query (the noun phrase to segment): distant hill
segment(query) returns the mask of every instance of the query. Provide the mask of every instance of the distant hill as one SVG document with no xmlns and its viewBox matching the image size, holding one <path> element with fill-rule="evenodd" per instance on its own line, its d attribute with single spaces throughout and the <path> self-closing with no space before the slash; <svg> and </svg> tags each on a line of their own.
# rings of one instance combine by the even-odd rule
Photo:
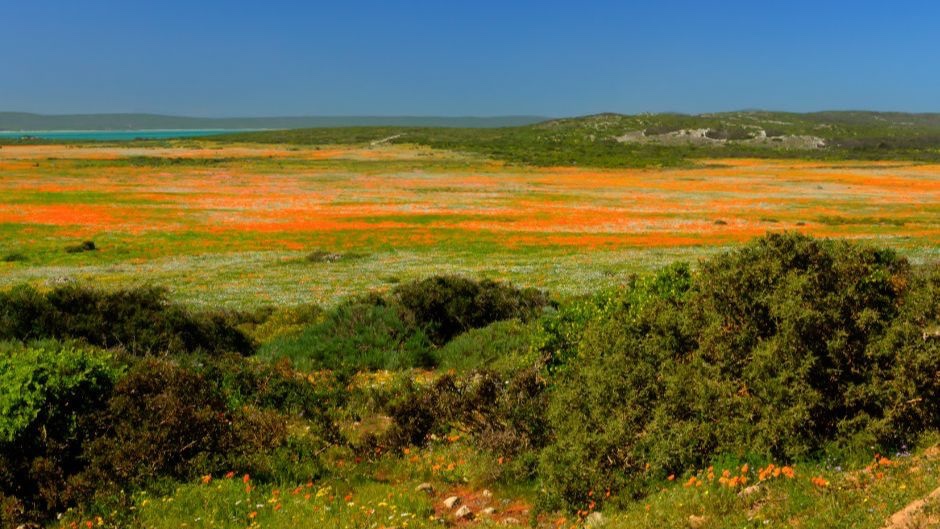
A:
<svg viewBox="0 0 940 529">
<path fill-rule="evenodd" d="M 457 127 L 472 128 L 519 126 L 545 121 L 547 117 L 533 116 L 452 117 L 416 116 L 325 116 L 291 117 L 217 118 L 200 118 L 151 114 L 84 114 L 50 115 L 16 112 L 0 112 L 0 131 L 101 130 L 212 129 L 286 129 L 320 127 L 379 126 Z"/>
<path fill-rule="evenodd" d="M 888 112 L 844 111 L 801 113 L 758 111 L 740 111 L 692 115 L 667 113 L 627 115 L 610 113 L 550 120 L 526 125 L 488 128 L 379 127 L 313 128 L 230 134 L 217 140 L 316 145 L 369 143 L 385 138 L 392 143 L 408 143 L 481 154 L 508 162 L 539 165 L 581 165 L 606 167 L 684 165 L 696 158 L 723 157 L 787 157 L 825 159 L 898 159 L 940 162 L 940 113 L 913 114 Z"/>
</svg>

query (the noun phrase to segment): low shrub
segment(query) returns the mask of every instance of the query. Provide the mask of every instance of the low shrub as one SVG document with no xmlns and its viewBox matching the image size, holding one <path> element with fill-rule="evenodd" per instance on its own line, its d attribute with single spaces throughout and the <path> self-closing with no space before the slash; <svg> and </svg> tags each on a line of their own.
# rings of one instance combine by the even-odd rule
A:
<svg viewBox="0 0 940 529">
<path fill-rule="evenodd" d="M 525 324 L 516 319 L 495 322 L 479 329 L 472 329 L 455 337 L 433 353 L 438 368 L 444 370 L 454 369 L 460 371 L 467 371 L 481 369 L 490 369 L 500 372 L 510 372 L 521 368 L 536 366 L 541 361 L 538 352 L 532 349 L 532 337 L 535 327 L 531 324 Z"/>
<path fill-rule="evenodd" d="M 501 374 L 490 371 L 480 371 L 461 376 L 445 375 L 426 388 L 408 384 L 395 395 L 386 409 L 393 422 L 384 441 L 392 447 L 423 446 L 433 435 L 444 436 L 455 427 L 475 436 L 478 445 L 505 456 L 542 447 L 546 442 L 548 431 L 545 420 L 546 390 L 547 383 L 539 369 L 531 368 L 508 374 Z"/>
<path fill-rule="evenodd" d="M 542 308 L 550 305 L 547 295 L 534 289 L 518 289 L 513 286 L 490 280 L 477 281 L 457 276 L 436 276 L 397 286 L 394 290 L 394 294 L 399 303 L 414 315 L 415 322 L 425 331 L 432 342 L 440 346 L 459 334 L 474 328 L 480 328 L 497 321 L 517 318 L 524 321 L 536 316 Z"/>
<path fill-rule="evenodd" d="M 278 337 L 299 333 L 306 327 L 321 320 L 325 310 L 314 304 L 302 305 L 272 309 L 268 309 L 265 314 L 257 321 L 241 326 L 256 343 L 263 343 Z"/>
<path fill-rule="evenodd" d="M 424 367 L 432 365 L 431 346 L 426 336 L 400 307 L 376 297 L 347 301 L 324 314 L 321 320 L 297 334 L 281 336 L 263 345 L 260 355 L 274 359 L 287 358 L 295 367 L 302 370 L 337 369 L 346 371 Z"/>
<path fill-rule="evenodd" d="M 46 512 L 63 509 L 76 495 L 67 479 L 83 467 L 82 450 L 95 433 L 88 418 L 104 409 L 119 371 L 105 352 L 48 341 L 29 345 L 7 344 L 0 348 L 0 495 L 6 498 L 4 512 L 0 514 L 0 525 L 11 525 L 35 518 Z"/>
<path fill-rule="evenodd" d="M 752 455 L 783 462 L 806 458 L 839 444 L 856 443 L 886 448 L 914 440 L 915 435 L 937 425 L 937 345 L 920 337 L 925 315 L 937 309 L 937 291 L 926 278 L 917 283 L 907 262 L 890 251 L 844 242 L 817 240 L 797 234 L 775 234 L 702 263 L 700 272 L 689 281 L 667 274 L 651 284 L 634 283 L 615 310 L 602 312 L 585 326 L 574 355 L 558 370 L 548 414 L 554 440 L 543 454 L 540 471 L 552 505 L 584 506 L 587 491 L 611 489 L 638 495 L 646 478 L 677 474 L 702 464 L 719 454 Z"/>
<path fill-rule="evenodd" d="M 225 455 L 238 449 L 233 421 L 233 414 L 227 406 L 225 396 L 217 385 L 207 383 L 205 378 L 169 359 L 150 358 L 137 362 L 117 384 L 105 410 L 97 415 L 97 435 L 93 441 L 86 443 L 84 453 L 89 465 L 86 474 L 87 481 L 98 486 L 110 483 L 140 486 L 153 477 L 160 476 L 188 479 L 225 469 Z"/>
<path fill-rule="evenodd" d="M 102 291 L 74 285 L 60 286 L 44 293 L 28 285 L 21 285 L 0 294 L 0 339 L 25 341 L 44 338 L 67 339 L 80 339 L 92 345 L 107 348 L 121 348 L 134 355 L 171 354 L 195 351 L 215 352 L 226 351 L 250 354 L 254 347 L 250 339 L 237 328 L 239 321 L 235 314 L 220 312 L 216 313 L 196 314 L 167 301 L 165 290 L 151 287 L 112 291 Z"/>
<path fill-rule="evenodd" d="M 79 253 L 96 251 L 97 247 L 93 241 L 83 241 L 83 242 L 73 245 L 66 246 L 64 249 L 66 253 Z"/>
</svg>

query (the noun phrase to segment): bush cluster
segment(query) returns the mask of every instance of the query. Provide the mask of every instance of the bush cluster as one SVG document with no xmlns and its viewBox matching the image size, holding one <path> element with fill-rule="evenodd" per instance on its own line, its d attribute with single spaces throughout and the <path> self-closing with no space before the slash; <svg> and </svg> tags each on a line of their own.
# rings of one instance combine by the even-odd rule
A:
<svg viewBox="0 0 940 529">
<path fill-rule="evenodd" d="M 547 416 L 555 439 L 543 453 L 540 470 L 553 504 L 583 505 L 589 491 L 610 489 L 640 494 L 645 479 L 681 473 L 722 454 L 792 461 L 849 445 L 886 447 L 912 441 L 917 433 L 940 426 L 935 399 L 940 389 L 940 343 L 924 340 L 916 333 L 937 309 L 938 290 L 935 276 L 921 277 L 893 252 L 842 242 L 816 240 L 797 234 L 769 235 L 743 248 L 704 262 L 692 280 L 665 271 L 653 282 L 637 282 L 621 298 L 623 302 L 587 321 L 574 353 L 558 371 Z"/>
<path fill-rule="evenodd" d="M 26 341 L 45 338 L 82 340 L 91 345 L 107 348 L 121 348 L 134 355 L 173 354 L 196 351 L 215 353 L 225 351 L 250 354 L 254 347 L 251 341 L 238 327 L 239 321 L 236 315 L 222 312 L 197 314 L 168 301 L 164 289 L 148 287 L 111 291 L 102 291 L 76 285 L 59 286 L 48 291 L 41 291 L 29 285 L 22 285 L 0 294 L 0 340 Z"/>
<path fill-rule="evenodd" d="M 7 344 L 0 358 L 0 502 L 3 526 L 41 519 L 75 504 L 88 502 L 119 508 L 123 492 L 147 487 L 162 480 L 190 480 L 202 475 L 233 471 L 249 473 L 263 480 L 310 480 L 323 472 L 316 454 L 337 439 L 329 414 L 342 392 L 330 382 L 317 386 L 286 368 L 245 359 L 239 355 L 124 358 L 124 362 L 103 350 L 48 341 L 33 345 Z M 303 420 L 307 426 L 302 435 L 292 435 L 286 427 L 292 420 Z"/>
<path fill-rule="evenodd" d="M 515 318 L 525 320 L 534 316 L 550 302 L 544 293 L 534 289 L 518 289 L 510 285 L 490 280 L 477 281 L 457 276 L 437 276 L 398 286 L 394 292 L 396 300 L 410 312 L 432 342 L 439 347 L 456 336 L 471 329 L 484 327 L 491 323 Z"/>
<path fill-rule="evenodd" d="M 654 481 L 727 457 L 788 462 L 865 447 L 890 450 L 940 427 L 940 269 L 913 266 L 893 252 L 864 245 L 787 233 L 767 236 L 692 268 L 679 263 L 650 276 L 634 277 L 618 288 L 553 304 L 544 293 L 495 282 L 443 276 L 402 284 L 388 294 L 357 297 L 325 310 L 313 305 L 261 310 L 253 314 L 196 314 L 168 301 L 163 290 L 147 289 L 101 292 L 69 285 L 44 292 L 24 286 L 0 293 L 0 340 L 0 380 L 0 527 L 43 519 L 76 504 L 111 513 L 128 492 L 230 471 L 250 473 L 257 481 L 294 482 L 318 478 L 329 472 L 319 459 L 327 448 L 363 459 L 459 433 L 493 454 L 512 457 L 514 478 L 537 480 L 543 506 L 581 509 L 605 490 L 623 499 L 645 495 Z M 425 385 L 418 382 L 408 368 L 435 366 L 447 371 Z M 358 370 L 403 369 L 384 386 L 376 372 L 353 378 Z M 254 358 L 253 338 L 264 342 Z"/>
<path fill-rule="evenodd" d="M 316 321 L 298 332 L 284 333 L 263 345 L 259 352 L 267 358 L 289 358 L 295 367 L 302 370 L 339 369 L 344 371 L 433 367 L 440 363 L 457 365 L 458 344 L 449 349 L 439 349 L 463 333 L 508 320 L 526 321 L 535 318 L 550 303 L 545 293 L 532 289 L 518 289 L 510 285 L 488 280 L 478 281 L 456 276 L 438 276 L 399 285 L 390 296 L 370 295 L 351 299 L 317 316 Z M 511 332 L 506 336 L 492 336 L 502 341 L 513 340 Z M 464 351 L 470 347 L 466 341 L 477 337 L 467 337 L 462 345 Z M 481 359 L 489 354 L 478 350 L 475 355 Z M 518 335 L 514 349 L 519 350 L 521 344 Z M 492 333 L 509 330 L 493 328 L 487 332 Z"/>
</svg>

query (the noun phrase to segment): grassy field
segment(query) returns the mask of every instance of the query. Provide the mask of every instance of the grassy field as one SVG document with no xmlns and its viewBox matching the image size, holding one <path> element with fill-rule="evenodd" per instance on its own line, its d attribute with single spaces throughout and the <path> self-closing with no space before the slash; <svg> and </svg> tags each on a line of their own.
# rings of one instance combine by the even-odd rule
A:
<svg viewBox="0 0 940 529">
<path fill-rule="evenodd" d="M 910 162 L 819 162 L 795 160 L 704 159 L 679 169 L 601 169 L 510 165 L 482 157 L 409 145 L 299 146 L 177 141 L 154 146 L 112 146 L 8 145 L 0 150 L 0 284 L 50 284 L 74 278 L 116 287 L 145 282 L 172 286 L 175 298 L 197 305 L 249 306 L 313 302 L 329 304 L 353 292 L 375 289 L 438 272 L 460 272 L 480 277 L 500 278 L 565 294 L 586 293 L 622 282 L 631 273 L 648 271 L 677 260 L 691 262 L 769 231 L 795 230 L 817 236 L 873 239 L 921 262 L 936 260 L 940 235 L 940 166 Z M 96 251 L 68 253 L 65 248 L 89 239 L 95 243 Z M 327 260 L 306 259 L 315 251 L 336 255 Z"/>
</svg>

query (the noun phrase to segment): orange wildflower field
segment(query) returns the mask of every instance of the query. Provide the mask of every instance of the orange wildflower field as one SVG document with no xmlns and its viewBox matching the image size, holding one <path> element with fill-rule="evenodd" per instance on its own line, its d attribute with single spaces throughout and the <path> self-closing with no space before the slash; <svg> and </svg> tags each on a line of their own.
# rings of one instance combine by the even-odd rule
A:
<svg viewBox="0 0 940 529">
<path fill-rule="evenodd" d="M 118 283 L 143 280 L 182 286 L 183 297 L 195 301 L 236 302 L 251 292 L 283 297 L 310 296 L 322 301 L 363 286 L 377 287 L 434 270 L 457 269 L 537 286 L 569 285 L 561 291 L 588 291 L 629 272 L 651 268 L 677 257 L 689 260 L 770 231 L 797 230 L 819 236 L 875 239 L 917 259 L 931 259 L 940 241 L 940 166 L 899 162 L 816 162 L 793 160 L 718 159 L 679 169 L 523 168 L 450 152 L 404 146 L 305 148 L 181 141 L 151 146 L 7 145 L 0 148 L 0 254 L 17 257 L 0 262 L 3 282 L 46 281 L 66 276 Z M 304 262 L 303 257 L 316 249 L 350 257 L 330 264 Z M 67 253 L 62 248 L 88 240 L 96 242 L 95 252 Z"/>
</svg>

